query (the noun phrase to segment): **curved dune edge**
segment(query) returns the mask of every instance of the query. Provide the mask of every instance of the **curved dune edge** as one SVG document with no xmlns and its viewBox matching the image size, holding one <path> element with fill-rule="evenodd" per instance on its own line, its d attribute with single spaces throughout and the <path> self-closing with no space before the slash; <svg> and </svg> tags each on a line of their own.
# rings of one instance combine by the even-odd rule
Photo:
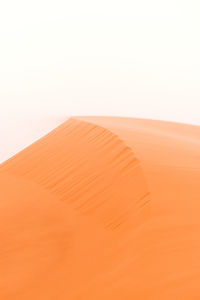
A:
<svg viewBox="0 0 200 300">
<path fill-rule="evenodd" d="M 0 172 L 5 172 L 28 179 L 37 183 L 55 195 L 60 199 L 71 205 L 82 213 L 87 215 L 91 215 L 100 222 L 108 229 L 114 229 L 126 222 L 136 222 L 148 215 L 149 199 L 149 194 L 145 180 L 139 160 L 135 156 L 131 148 L 126 145 L 119 137 L 107 129 L 89 122 L 71 118 L 49 134 L 4 163 L 0 167 Z"/>
<path fill-rule="evenodd" d="M 0 279 L 0 298 L 6 300 L 15 299 L 82 300 L 105 299 L 170 300 L 168 299 L 196 300 L 200 298 L 200 262 L 199 258 L 200 248 L 200 221 L 199 216 L 200 206 L 199 202 L 200 196 L 200 127 L 154 121 L 115 118 L 79 117 L 69 120 L 46 136 L 0 166 L 0 219 L 1 225 L 0 238 L 1 242 L 0 259 L 1 272 Z"/>
</svg>

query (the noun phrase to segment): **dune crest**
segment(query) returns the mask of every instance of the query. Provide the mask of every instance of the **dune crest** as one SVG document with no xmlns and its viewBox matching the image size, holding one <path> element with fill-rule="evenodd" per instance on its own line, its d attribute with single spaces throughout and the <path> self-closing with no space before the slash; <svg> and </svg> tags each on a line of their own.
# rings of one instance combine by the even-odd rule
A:
<svg viewBox="0 0 200 300">
<path fill-rule="evenodd" d="M 72 118 L 60 126 L 45 137 L 24 150 L 14 157 L 1 165 L 0 172 L 7 172 L 28 179 L 37 183 L 55 195 L 61 200 L 71 205 L 82 213 L 89 215 L 91 214 L 101 222 L 109 229 L 114 229 L 127 220 L 132 222 L 135 214 L 135 220 L 145 209 L 147 215 L 147 208 L 149 204 L 149 194 L 139 161 L 135 156 L 131 148 L 126 145 L 119 137 L 107 129 L 86 121 L 81 121 Z"/>
</svg>

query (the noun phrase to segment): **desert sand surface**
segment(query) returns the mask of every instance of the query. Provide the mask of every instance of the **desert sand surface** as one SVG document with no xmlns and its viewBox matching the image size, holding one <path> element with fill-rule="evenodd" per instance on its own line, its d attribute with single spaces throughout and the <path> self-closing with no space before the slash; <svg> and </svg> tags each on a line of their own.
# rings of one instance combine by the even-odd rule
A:
<svg viewBox="0 0 200 300">
<path fill-rule="evenodd" d="M 73 117 L 33 144 L 0 165 L 0 300 L 66 300 L 119 300 L 123 299 L 132 300 L 194 300 L 200 299 L 200 127 L 189 125 L 159 121 L 112 117 Z"/>
</svg>

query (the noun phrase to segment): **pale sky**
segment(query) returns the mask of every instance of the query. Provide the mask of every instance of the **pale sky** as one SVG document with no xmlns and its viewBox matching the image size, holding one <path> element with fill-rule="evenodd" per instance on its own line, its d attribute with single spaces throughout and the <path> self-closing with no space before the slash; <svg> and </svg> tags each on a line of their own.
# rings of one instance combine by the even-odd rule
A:
<svg viewBox="0 0 200 300">
<path fill-rule="evenodd" d="M 200 0 L 170 0 L 166 1 L 158 0 L 103 0 L 99 1 L 91 0 L 36 0 L 32 1 L 22 0 L 7 0 L 0 3 L 0 135 L 1 140 L 0 161 L 2 161 L 50 130 L 66 118 L 73 115 L 107 115 L 137 117 L 175 121 L 200 125 L 200 40 L 199 36 L 200 24 Z"/>
</svg>

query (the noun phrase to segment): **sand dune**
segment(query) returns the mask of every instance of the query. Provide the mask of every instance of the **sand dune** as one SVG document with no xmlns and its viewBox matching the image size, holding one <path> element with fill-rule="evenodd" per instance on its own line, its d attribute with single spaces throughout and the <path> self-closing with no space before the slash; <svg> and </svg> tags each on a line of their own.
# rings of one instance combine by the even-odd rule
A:
<svg viewBox="0 0 200 300">
<path fill-rule="evenodd" d="M 0 255 L 0 299 L 53 299 L 96 300 L 109 299 L 166 300 L 177 299 L 200 299 L 200 127 L 159 121 L 105 117 L 77 117 L 70 119 L 41 139 L 0 165 L 0 238 L 1 242 Z"/>
</svg>

